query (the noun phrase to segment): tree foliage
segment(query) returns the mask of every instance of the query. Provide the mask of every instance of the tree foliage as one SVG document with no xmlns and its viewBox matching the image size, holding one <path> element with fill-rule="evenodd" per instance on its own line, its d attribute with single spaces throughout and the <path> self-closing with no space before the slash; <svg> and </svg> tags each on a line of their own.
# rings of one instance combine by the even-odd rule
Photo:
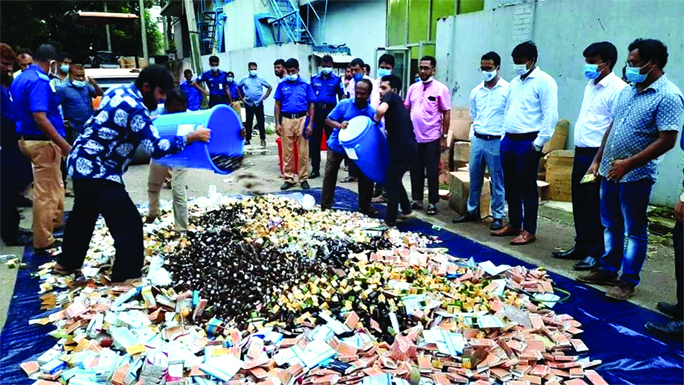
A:
<svg viewBox="0 0 684 385">
<path fill-rule="evenodd" d="M 39 45 L 47 43 L 55 45 L 58 49 L 69 53 L 75 62 L 84 63 L 88 62 L 88 57 L 97 51 L 107 51 L 107 43 L 105 26 L 89 26 L 75 24 L 72 19 L 64 15 L 70 12 L 81 11 L 104 12 L 104 4 L 102 0 L 83 1 L 79 0 L 43 1 L 13 1 L 2 0 L 0 4 L 0 39 L 15 49 L 24 48 L 36 49 Z M 140 20 L 122 25 L 110 25 L 110 32 L 113 52 L 118 55 L 129 56 L 142 55 Z M 159 0 L 144 0 L 148 49 L 150 55 L 162 52 L 163 46 L 162 34 L 159 30 L 156 20 L 152 20 L 147 9 L 159 5 Z M 139 14 L 139 0 L 107 0 L 108 12 Z"/>
</svg>

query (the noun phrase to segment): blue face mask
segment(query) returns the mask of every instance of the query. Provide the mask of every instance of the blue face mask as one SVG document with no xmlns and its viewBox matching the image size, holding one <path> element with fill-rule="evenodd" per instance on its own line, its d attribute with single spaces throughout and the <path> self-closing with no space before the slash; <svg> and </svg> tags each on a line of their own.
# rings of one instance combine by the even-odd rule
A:
<svg viewBox="0 0 684 385">
<path fill-rule="evenodd" d="M 600 76 L 600 72 L 598 70 L 599 65 L 597 64 L 584 64 L 584 68 L 583 69 L 584 75 L 587 79 L 592 80 L 596 79 Z"/>
<path fill-rule="evenodd" d="M 227 81 L 228 83 L 232 83 L 234 82 L 234 78 L 232 77 L 227 77 Z"/>
<path fill-rule="evenodd" d="M 360 72 L 354 75 L 353 76 L 353 77 L 355 81 L 356 82 L 357 82 L 364 78 L 362 77 L 364 76 L 363 72 Z"/>
<path fill-rule="evenodd" d="M 68 73 L 69 69 L 69 65 L 67 64 L 62 64 L 60 67 L 61 72 L 66 73 Z"/>
<path fill-rule="evenodd" d="M 392 74 L 392 70 L 391 69 L 379 68 L 378 68 L 377 72 L 379 77 L 381 78 Z"/>
<path fill-rule="evenodd" d="M 82 88 L 86 86 L 86 81 L 77 80 L 73 80 L 72 83 L 75 87 Z"/>
<path fill-rule="evenodd" d="M 321 69 L 321 73 L 325 75 L 328 75 L 332 73 L 333 68 L 331 67 L 322 67 Z"/>
<path fill-rule="evenodd" d="M 419 77 L 415 77 L 414 79 L 414 83 L 416 83 L 420 82 L 421 79 Z"/>
<path fill-rule="evenodd" d="M 286 75 L 285 77 L 287 81 L 296 81 L 298 78 L 298 74 L 293 74 L 291 75 Z"/>
<path fill-rule="evenodd" d="M 631 84 L 636 84 L 641 83 L 645 81 L 650 70 L 645 74 L 640 74 L 640 70 L 650 63 L 650 60 L 647 64 L 642 67 L 627 67 L 625 72 L 625 76 Z"/>
</svg>

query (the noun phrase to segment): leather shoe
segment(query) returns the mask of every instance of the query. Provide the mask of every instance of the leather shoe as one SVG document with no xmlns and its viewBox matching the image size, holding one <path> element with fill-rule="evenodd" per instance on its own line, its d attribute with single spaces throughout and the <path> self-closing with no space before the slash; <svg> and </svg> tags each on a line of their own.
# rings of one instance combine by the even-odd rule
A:
<svg viewBox="0 0 684 385">
<path fill-rule="evenodd" d="M 503 224 L 502 219 L 494 219 L 490 227 L 491 232 L 492 231 L 496 231 L 499 230 L 503 228 Z"/>
<path fill-rule="evenodd" d="M 598 263 L 598 262 L 595 258 L 591 256 L 587 256 L 586 258 L 581 261 L 578 262 L 573 265 L 574 270 L 580 271 L 591 270 L 595 269 L 597 267 Z"/>
<path fill-rule="evenodd" d="M 682 307 L 678 304 L 672 304 L 663 302 L 659 302 L 657 305 L 657 310 L 669 317 L 675 320 L 679 320 L 683 319 L 683 314 Z"/>
<path fill-rule="evenodd" d="M 280 189 L 284 191 L 285 190 L 287 190 L 295 186 L 295 184 L 290 182 L 285 182 L 281 185 Z"/>
<path fill-rule="evenodd" d="M 521 229 L 517 228 L 514 227 L 510 225 L 505 225 L 502 229 L 489 232 L 493 236 L 510 236 L 514 235 L 516 236 L 521 234 Z"/>
<path fill-rule="evenodd" d="M 479 218 L 469 212 L 466 212 L 466 214 L 462 216 L 452 219 L 452 223 L 457 223 L 474 222 L 479 220 Z"/>
<path fill-rule="evenodd" d="M 655 324 L 651 322 L 647 322 L 645 325 L 646 330 L 660 336 L 668 337 L 677 338 L 681 341 L 683 335 L 684 321 L 681 320 L 677 321 L 673 321 L 663 324 Z"/>
<path fill-rule="evenodd" d="M 23 233 L 18 233 L 20 234 L 15 237 L 16 238 L 3 240 L 5 245 L 9 247 L 20 246 L 28 246 L 32 244 L 33 242 L 33 238 L 31 235 Z"/>
<path fill-rule="evenodd" d="M 316 171 L 312 172 L 309 176 L 309 179 L 315 179 L 319 177 L 320 177 L 320 173 Z"/>
<path fill-rule="evenodd" d="M 581 282 L 592 284 L 601 285 L 614 285 L 617 279 L 617 274 L 613 274 L 605 272 L 601 269 L 595 269 L 590 273 L 585 275 L 577 276 L 576 279 Z"/>
<path fill-rule="evenodd" d="M 302 189 L 306 190 L 310 189 L 310 186 L 308 182 L 306 181 L 301 182 L 301 185 L 300 185 Z"/>
<path fill-rule="evenodd" d="M 533 234 L 531 234 L 525 230 L 522 230 L 522 231 L 519 236 L 516 237 L 510 241 L 511 246 L 512 245 L 524 245 L 529 244 L 535 241 L 537 237 Z"/>
<path fill-rule="evenodd" d="M 582 259 L 586 257 L 586 253 L 582 252 L 583 251 L 578 248 L 574 246 L 570 249 L 565 251 L 556 251 L 552 252 L 552 257 L 559 259 L 574 260 L 578 260 Z"/>
</svg>

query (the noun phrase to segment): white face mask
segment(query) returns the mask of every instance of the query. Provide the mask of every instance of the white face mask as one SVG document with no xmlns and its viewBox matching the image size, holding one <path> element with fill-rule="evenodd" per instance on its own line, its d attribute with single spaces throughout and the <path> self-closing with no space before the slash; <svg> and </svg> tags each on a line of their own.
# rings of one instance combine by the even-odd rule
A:
<svg viewBox="0 0 684 385">
<path fill-rule="evenodd" d="M 249 74 L 251 77 L 256 77 L 257 75 L 257 70 L 251 70 L 250 69 Z"/>
<path fill-rule="evenodd" d="M 521 76 L 527 73 L 527 71 L 528 73 L 527 64 L 514 64 L 514 71 L 517 75 Z"/>
<path fill-rule="evenodd" d="M 432 82 L 434 79 L 434 78 L 433 76 L 430 77 L 428 79 L 424 80 L 421 81 L 425 84 L 428 84 Z"/>
<path fill-rule="evenodd" d="M 322 73 L 323 74 L 328 75 L 332 73 L 333 68 L 331 67 L 322 67 L 321 71 Z"/>
<path fill-rule="evenodd" d="M 493 70 L 495 71 L 481 71 L 481 76 L 482 76 L 484 81 L 487 82 L 488 82 L 494 79 L 497 75 L 497 70 Z"/>
</svg>

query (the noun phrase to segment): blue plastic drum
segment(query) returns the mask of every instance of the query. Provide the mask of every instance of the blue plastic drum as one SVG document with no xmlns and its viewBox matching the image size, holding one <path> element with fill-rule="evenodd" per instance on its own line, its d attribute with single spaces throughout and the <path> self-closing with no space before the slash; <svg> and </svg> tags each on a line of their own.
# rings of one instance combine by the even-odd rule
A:
<svg viewBox="0 0 684 385">
<path fill-rule="evenodd" d="M 349 121 L 349 125 L 346 129 L 340 130 L 339 138 L 341 144 L 347 155 L 371 181 L 383 184 L 386 182 L 386 174 L 389 163 L 389 153 L 387 139 L 384 133 L 379 126 L 369 118 L 365 116 L 360 116 L 354 118 Z"/>
<path fill-rule="evenodd" d="M 184 136 L 193 131 L 200 126 L 211 130 L 211 138 L 209 143 L 197 142 L 188 145 L 182 152 L 166 156 L 155 161 L 161 164 L 171 167 L 182 168 L 195 168 L 208 169 L 220 174 L 228 174 L 233 171 L 234 167 L 227 167 L 225 162 L 218 164 L 212 159 L 224 161 L 228 158 L 236 161 L 241 160 L 244 153 L 244 139 L 239 135 L 242 127 L 241 120 L 233 109 L 225 105 L 217 105 L 211 109 L 198 111 L 160 115 L 153 122 L 162 138 L 171 138 L 177 136 Z"/>
</svg>

